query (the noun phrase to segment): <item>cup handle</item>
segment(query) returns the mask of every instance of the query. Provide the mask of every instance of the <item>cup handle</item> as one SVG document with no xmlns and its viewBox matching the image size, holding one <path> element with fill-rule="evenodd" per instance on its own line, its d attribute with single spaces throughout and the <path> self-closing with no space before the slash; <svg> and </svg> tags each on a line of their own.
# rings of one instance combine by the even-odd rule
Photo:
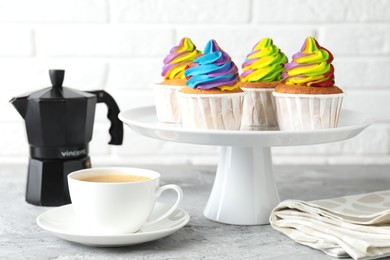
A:
<svg viewBox="0 0 390 260">
<path fill-rule="evenodd" d="M 166 190 L 171 189 L 177 192 L 177 199 L 173 206 L 163 214 L 155 219 L 156 220 L 146 222 L 145 225 L 142 226 L 142 228 L 152 225 L 166 218 L 176 210 L 181 202 L 183 198 L 183 192 L 181 188 L 177 185 L 171 184 L 167 184 L 169 185 L 165 185 L 158 188 L 156 192 L 156 198 L 157 198 Z"/>
</svg>

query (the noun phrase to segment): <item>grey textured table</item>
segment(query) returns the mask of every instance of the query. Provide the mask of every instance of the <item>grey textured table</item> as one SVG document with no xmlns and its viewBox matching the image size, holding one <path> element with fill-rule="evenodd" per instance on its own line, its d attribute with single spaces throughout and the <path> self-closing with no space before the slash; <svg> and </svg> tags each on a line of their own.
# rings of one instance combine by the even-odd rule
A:
<svg viewBox="0 0 390 260">
<path fill-rule="evenodd" d="M 233 226 L 213 222 L 203 217 L 202 213 L 208 198 L 214 178 L 215 167 L 152 166 L 145 167 L 156 170 L 162 174 L 161 184 L 176 183 L 183 188 L 185 197 L 182 206 L 191 216 L 189 224 L 182 229 L 168 237 L 152 242 L 128 247 L 116 248 L 102 248 L 90 247 L 62 240 L 53 236 L 36 225 L 35 220 L 38 215 L 50 208 L 34 206 L 25 202 L 24 197 L 26 178 L 26 166 L 9 166 L 1 165 L 0 170 L 0 259 L 137 259 L 293 259 L 333 259 L 316 250 L 298 244 L 274 230 L 269 225 L 259 226 Z M 281 199 L 293 198 L 307 200 L 312 200 L 390 189 L 390 166 L 358 166 L 288 167 L 275 167 L 274 173 Z M 171 199 L 169 194 L 162 199 L 167 201 Z"/>
</svg>

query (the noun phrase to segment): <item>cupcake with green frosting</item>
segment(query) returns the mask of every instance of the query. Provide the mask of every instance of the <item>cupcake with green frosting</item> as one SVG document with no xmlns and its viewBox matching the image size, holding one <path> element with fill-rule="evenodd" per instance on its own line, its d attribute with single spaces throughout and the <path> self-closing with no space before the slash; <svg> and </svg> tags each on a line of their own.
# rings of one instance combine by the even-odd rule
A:
<svg viewBox="0 0 390 260">
<path fill-rule="evenodd" d="M 241 84 L 240 86 L 246 93 L 243 105 L 243 115 L 241 129 L 246 130 L 262 130 L 277 129 L 276 108 L 272 93 L 277 85 L 281 83 L 283 69 L 285 64 L 287 63 L 287 57 L 273 42 L 271 38 L 262 38 L 253 48 L 242 65 L 243 72 L 241 75 Z"/>
<path fill-rule="evenodd" d="M 163 61 L 164 63 L 161 74 L 164 80 L 160 83 L 154 84 L 155 101 L 156 107 L 156 112 L 158 120 L 165 123 L 173 123 L 177 124 L 181 123 L 181 115 L 176 95 L 177 91 L 185 86 L 186 78 L 184 74 L 185 68 L 202 53 L 196 47 L 189 37 L 185 37 L 180 40 L 178 45 L 173 47 Z"/>
<path fill-rule="evenodd" d="M 292 61 L 286 64 L 282 73 L 283 83 L 277 86 L 273 94 L 276 102 L 278 123 L 281 130 L 309 130 L 316 129 L 333 128 L 337 127 L 343 99 L 344 95 L 343 91 L 335 85 L 334 67 L 332 66 L 333 56 L 331 52 L 318 44 L 318 42 L 312 37 L 307 37 L 300 51 L 292 56 Z"/>
</svg>

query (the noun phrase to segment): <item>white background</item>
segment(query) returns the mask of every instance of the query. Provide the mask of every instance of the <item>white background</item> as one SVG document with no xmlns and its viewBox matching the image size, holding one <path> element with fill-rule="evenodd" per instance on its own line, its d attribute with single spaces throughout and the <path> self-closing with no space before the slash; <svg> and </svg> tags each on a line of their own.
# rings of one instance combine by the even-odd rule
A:
<svg viewBox="0 0 390 260">
<path fill-rule="evenodd" d="M 64 85 L 82 90 L 104 89 L 114 96 L 122 110 L 143 105 L 153 104 L 151 83 L 161 80 L 162 60 L 169 51 L 184 36 L 191 37 L 198 48 L 202 50 L 209 39 L 214 38 L 225 51 L 229 53 L 239 67 L 255 43 L 264 37 L 271 37 L 289 58 L 299 50 L 306 36 L 312 35 L 326 48 L 333 52 L 336 82 L 348 95 L 345 99 L 344 107 L 365 112 L 377 120 L 374 124 L 357 137 L 347 141 L 332 144 L 298 147 L 273 148 L 274 162 L 278 164 L 300 163 L 321 164 L 365 163 L 390 164 L 390 1 L 384 0 L 178 0 L 0 0 L 0 163 L 26 163 L 28 156 L 28 146 L 22 119 L 8 101 L 15 95 L 49 86 L 48 70 L 52 68 L 66 68 Z M 155 140 L 140 136 L 125 127 L 124 145 L 117 147 L 107 145 L 109 121 L 104 117 L 107 111 L 104 105 L 98 105 L 93 139 L 90 146 L 93 164 L 157 164 L 216 164 L 218 148 L 214 147 L 172 143 Z"/>
</svg>

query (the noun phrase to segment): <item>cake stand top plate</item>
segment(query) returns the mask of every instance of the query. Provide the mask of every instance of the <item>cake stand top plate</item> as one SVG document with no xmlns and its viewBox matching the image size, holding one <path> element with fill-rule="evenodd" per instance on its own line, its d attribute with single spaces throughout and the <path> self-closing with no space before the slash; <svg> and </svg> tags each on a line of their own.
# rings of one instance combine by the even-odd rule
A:
<svg viewBox="0 0 390 260">
<path fill-rule="evenodd" d="M 155 106 L 149 106 L 147 107 L 140 107 L 121 112 L 118 117 L 133 130 L 142 135 L 162 140 L 177 142 L 197 144 L 225 146 L 263 147 L 278 146 L 291 146 L 317 144 L 333 142 L 344 140 L 355 136 L 371 124 L 374 121 L 369 117 L 359 112 L 348 110 L 342 110 L 339 122 L 339 126 L 336 128 L 313 130 L 295 131 L 281 131 L 277 130 L 263 131 L 222 130 L 185 129 L 178 125 L 161 123 L 157 120 Z"/>
</svg>

